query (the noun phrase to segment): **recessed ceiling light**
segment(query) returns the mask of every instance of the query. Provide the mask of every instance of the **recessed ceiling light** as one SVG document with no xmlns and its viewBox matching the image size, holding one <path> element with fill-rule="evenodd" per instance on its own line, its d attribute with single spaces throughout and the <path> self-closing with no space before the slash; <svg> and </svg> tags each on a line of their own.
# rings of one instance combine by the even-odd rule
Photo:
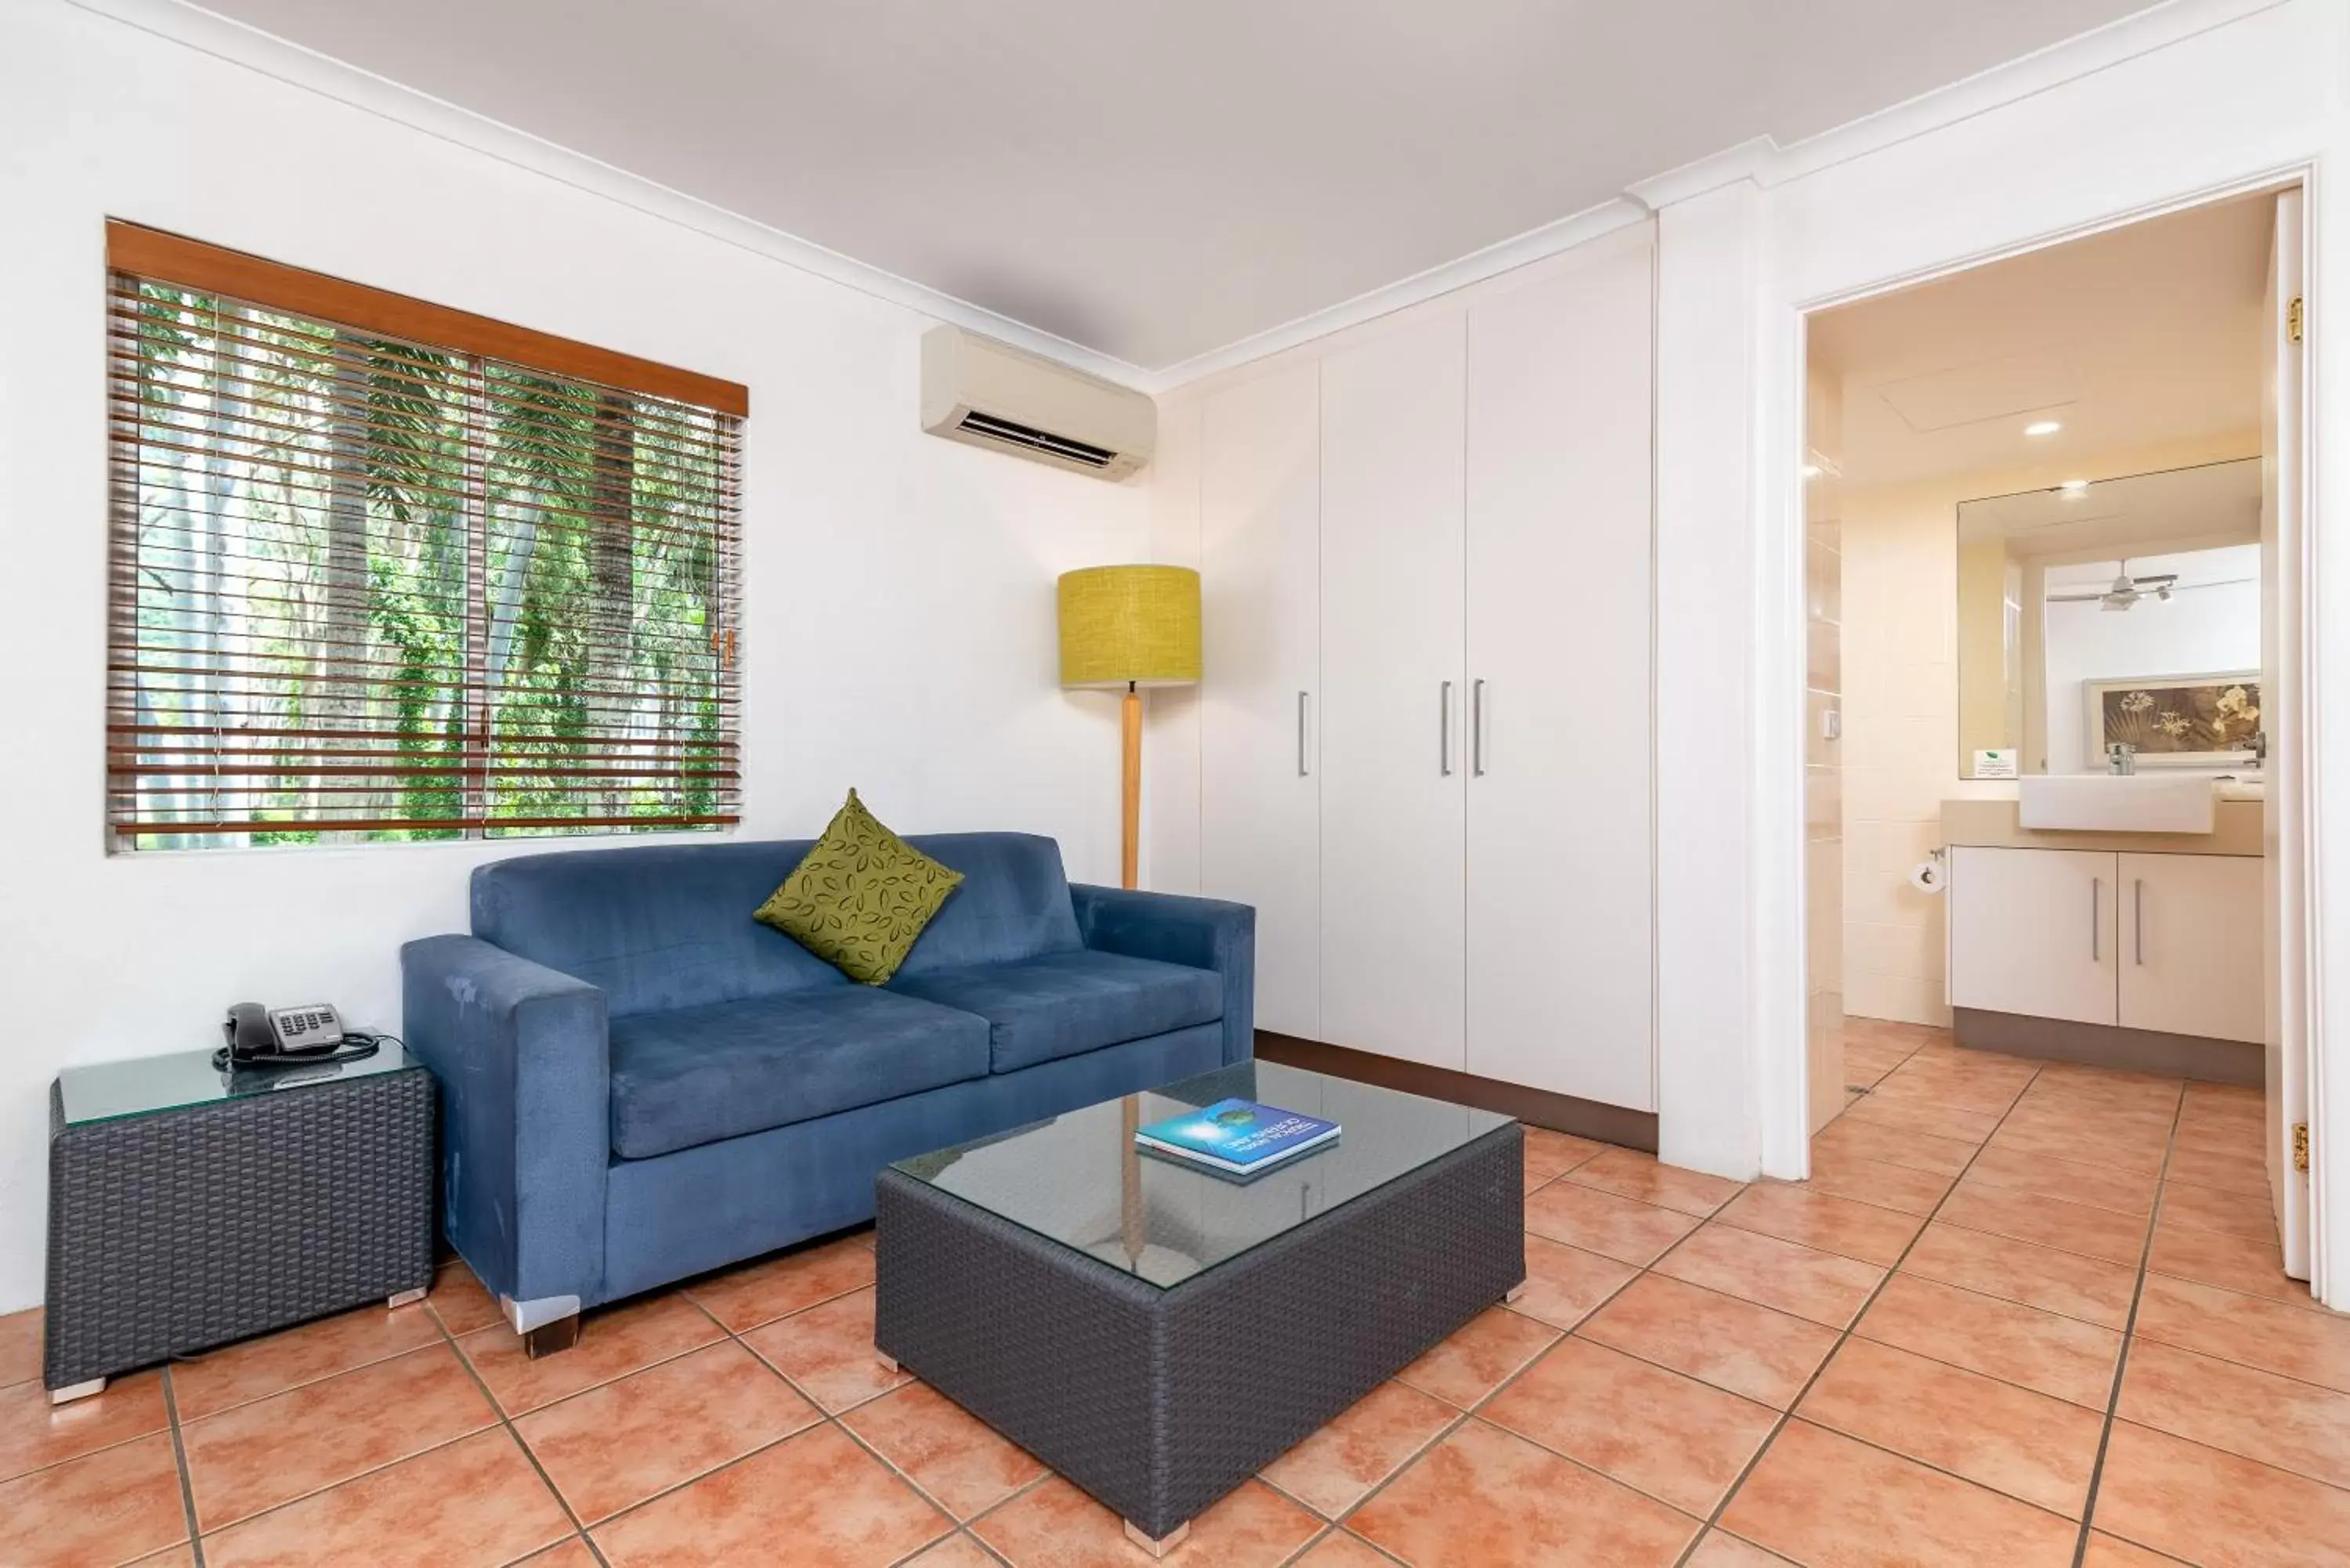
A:
<svg viewBox="0 0 2350 1568">
<path fill-rule="evenodd" d="M 2043 437 L 2056 433 L 2063 428 L 2060 421 L 2050 420 L 2043 420 L 2031 423 L 2024 427 L 2022 433 L 2029 437 Z"/>
<path fill-rule="evenodd" d="M 2076 498 L 2085 493 L 2090 486 L 2090 482 L 2085 479 L 2072 479 L 2062 482 L 2059 487 L 2062 493 L 2068 498 Z"/>
</svg>

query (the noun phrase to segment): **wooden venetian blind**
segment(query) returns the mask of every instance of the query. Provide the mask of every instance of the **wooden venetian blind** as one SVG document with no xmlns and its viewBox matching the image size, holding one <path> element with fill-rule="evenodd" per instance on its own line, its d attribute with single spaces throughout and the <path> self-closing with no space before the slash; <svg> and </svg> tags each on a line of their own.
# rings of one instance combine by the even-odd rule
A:
<svg viewBox="0 0 2350 1568">
<path fill-rule="evenodd" d="M 740 785 L 736 675 L 742 387 L 126 224 L 109 225 L 111 500 L 108 813 L 118 848 L 171 848 L 716 827 L 737 820 Z"/>
</svg>

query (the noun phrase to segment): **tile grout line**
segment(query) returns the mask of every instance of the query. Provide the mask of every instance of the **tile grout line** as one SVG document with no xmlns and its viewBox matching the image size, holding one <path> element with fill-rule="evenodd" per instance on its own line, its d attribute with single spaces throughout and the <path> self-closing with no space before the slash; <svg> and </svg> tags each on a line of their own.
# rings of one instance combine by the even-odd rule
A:
<svg viewBox="0 0 2350 1568">
<path fill-rule="evenodd" d="M 390 1471 L 408 1462 L 442 1450 L 493 1428 L 487 1424 L 354 1472 L 337 1480 L 259 1509 L 218 1526 L 209 1533 L 217 1534 L 336 1491 L 343 1486 Z M 533 1549 L 535 1552 L 562 1543 L 558 1540 Z"/>
<path fill-rule="evenodd" d="M 829 1425 L 837 1428 L 843 1436 L 909 1485 L 917 1495 L 953 1523 L 954 1529 L 923 1542 L 907 1558 L 934 1547 L 954 1534 L 969 1534 L 977 1546 L 1000 1561 L 1001 1557 L 969 1528 L 969 1522 L 955 1520 L 954 1515 L 897 1466 L 863 1441 L 841 1417 L 869 1405 L 910 1384 L 901 1384 L 835 1413 L 747 1342 L 746 1335 L 871 1287 L 861 1285 L 824 1296 L 738 1331 L 721 1319 L 687 1287 L 678 1292 L 717 1327 L 721 1337 L 674 1356 L 666 1357 L 606 1379 L 534 1408 L 546 1408 L 620 1381 L 642 1372 L 720 1344 L 732 1343 L 739 1346 L 762 1367 L 806 1402 L 816 1414 L 816 1419 L 672 1484 L 664 1487 L 595 1522 L 600 1528 L 696 1484 L 709 1477 L 741 1465 L 777 1447 Z M 993 1512 L 1052 1478 L 1054 1473 L 1049 1469 L 993 1503 L 972 1520 Z M 515 1431 L 515 1438 L 567 1512 L 577 1521 L 577 1514 L 546 1474 L 527 1442 Z M 577 1532 L 599 1563 L 608 1563 L 593 1536 L 590 1527 L 581 1523 Z M 492 1404 L 500 1409 L 503 1419 L 503 1408 L 493 1397 Z M 445 1322 L 442 1325 L 444 1334 L 448 1333 Z M 512 1431 L 511 1419 L 504 1422 Z M 473 1371 L 468 1361 L 468 1372 Z"/>
<path fill-rule="evenodd" d="M 1730 1490 L 1717 1506 L 1712 1516 L 1700 1521 L 1700 1530 L 1684 1552 L 1682 1561 L 1686 1562 L 1689 1555 L 1694 1552 L 1710 1532 L 1721 1528 L 1718 1521 L 1720 1513 L 1725 1510 L 1731 1498 L 1743 1482 L 1747 1475 L 1760 1460 L 1788 1420 L 1793 1418 L 1794 1404 L 1799 1404 L 1827 1363 L 1852 1335 L 1852 1325 L 1856 1324 L 1907 1257 L 1918 1237 L 1922 1235 L 1926 1227 L 1937 1218 L 1942 1204 L 1957 1188 L 1959 1182 L 1972 1166 L 1974 1157 L 1970 1156 L 1966 1166 L 1949 1178 L 1949 1185 L 1941 1199 L 1938 1199 L 1932 1210 L 1922 1216 L 1908 1210 L 1886 1209 L 1883 1205 L 1866 1204 L 1865 1199 L 1846 1199 L 1891 1213 L 1899 1213 L 1905 1218 L 1918 1220 L 1918 1227 L 1908 1244 L 1904 1247 L 1901 1256 L 1890 1266 L 1877 1265 L 1866 1259 L 1850 1259 L 1848 1254 L 1838 1253 L 1807 1243 L 1788 1241 L 1786 1238 L 1773 1236 L 1767 1232 L 1755 1231 L 1747 1233 L 1762 1236 L 1791 1245 L 1808 1248 L 1831 1257 L 1846 1258 L 1873 1267 L 1881 1267 L 1884 1271 L 1883 1276 L 1869 1296 L 1855 1313 L 1846 1326 L 1837 1332 L 1837 1340 L 1817 1367 L 1787 1409 L 1776 1412 L 1778 1417 L 1770 1433 L 1759 1446 Z M 1678 1250 L 1707 1225 L 1721 1219 L 1722 1210 L 1727 1208 L 1730 1200 L 1726 1200 L 1723 1204 L 1718 1205 L 1712 1213 L 1700 1219 L 1700 1224 L 1669 1245 L 1647 1265 L 1638 1267 L 1634 1275 L 1601 1302 L 1579 1318 L 1575 1328 L 1561 1331 L 1561 1341 L 1553 1344 L 1506 1379 L 1481 1400 L 1471 1410 L 1463 1413 L 1463 1418 L 1451 1423 L 1427 1445 L 1416 1450 L 1370 1494 L 1367 1494 L 1355 1507 L 1359 1508 L 1369 1501 L 1369 1497 L 1400 1477 L 1402 1471 L 1426 1453 L 1428 1448 L 1448 1437 L 1469 1418 L 1489 1419 L 1478 1414 L 1494 1400 L 1509 1386 L 1532 1369 L 1534 1365 L 1555 1351 L 1557 1343 L 1563 1343 L 1565 1339 L 1575 1337 L 1581 1325 L 1597 1314 L 1618 1294 L 1627 1290 L 1642 1275 L 1657 1272 L 1657 1265 Z M 1685 1517 L 1695 1518 L 1693 1514 L 1667 1500 L 1598 1470 L 1570 1455 L 1559 1451 L 1527 1435 L 1490 1421 L 1502 1430 L 1528 1442 L 1545 1452 L 1581 1469 L 1624 1486 L 1637 1494 L 1654 1501 Z M 1980 1487 L 1983 1484 L 1929 1462 L 1883 1446 L 1869 1439 L 1843 1432 L 1838 1428 L 1829 1428 L 1855 1442 L 1945 1476 L 1962 1484 Z M 1682 1369 L 1654 1361 L 1635 1352 L 1617 1349 L 1596 1340 L 1587 1340 L 1585 1342 L 1605 1348 L 1674 1376 L 1683 1378 L 1707 1387 L 1719 1389 L 1720 1386 L 1708 1383 L 1704 1379 L 1696 1377 Z M 2005 1109 L 1999 1113 L 1991 1132 L 1986 1134 L 1983 1142 L 1976 1146 L 1977 1155 L 1988 1145 L 1991 1137 L 2005 1121 L 2009 1114 L 2021 1105 L 2024 1096 L 2041 1075 L 2042 1067 L 2034 1066 L 2033 1070 L 2019 1085 Z M 1787 1313 L 1781 1309 L 1721 1292 L 1704 1286 L 1692 1286 L 1697 1289 L 1709 1291 L 1714 1294 L 1724 1295 L 1727 1299 L 1737 1301 L 1804 1322 L 1816 1323 L 1816 1320 L 1802 1318 L 1800 1314 Z M 1912 1050 L 1902 1061 L 1879 1078 L 1880 1083 L 1924 1049 L 1931 1042 L 1921 1042 L 1919 1045 Z M 1548 1179 L 1540 1185 L 1545 1186 L 1572 1177 L 1574 1167 L 1570 1169 Z M 2017 1501 L 2043 1512 L 2053 1513 L 2056 1511 L 2018 1497 Z M 1767 1407 L 1767 1402 L 1752 1399 L 1751 1396 L 1740 1396 L 1730 1390 L 1721 1390 Z M 1974 1376 L 1984 1376 L 1989 1375 L 1972 1372 L 1970 1368 L 1957 1368 Z M 1744 1230 L 1729 1220 L 1721 1220 L 1722 1223 L 1733 1229 Z M 1850 1109 L 1852 1105 L 1860 1102 L 1856 1099 L 1848 1103 L 1845 1109 Z M 2006 1379 L 1991 1378 L 1992 1381 L 2005 1383 Z M 1742 1183 L 1741 1187 L 1752 1187 L 1754 1183 Z M 1677 1277 L 1664 1274 L 1664 1278 L 1672 1279 Z M 1985 1488 L 1996 1493 L 1997 1488 Z M 1571 1243 L 1556 1242 L 1560 1245 L 1574 1245 Z M 1620 1263 L 1623 1260 L 1610 1259 Z M 1575 1249 L 1588 1251 L 1587 1248 Z M 1926 1174 L 1941 1174 L 1936 1171 Z M 1823 1328 L 1830 1325 L 1817 1324 Z M 2000 1493 L 2005 1497 L 2012 1494 Z M 1665 1206 L 1651 1205 L 1661 1209 Z M 1544 1238 L 1555 1241 L 1555 1238 Z M 2022 1386 L 2019 1385 L 2008 1385 L 2012 1386 Z M 1607 1254 L 1595 1254 L 1603 1257 Z"/>
<path fill-rule="evenodd" d="M 725 1342 L 733 1342 L 816 1411 L 819 1419 L 622 1509 L 598 1523 L 610 1522 L 723 1470 L 743 1463 L 788 1441 L 830 1425 L 949 1521 L 952 1529 L 919 1545 L 895 1563 L 907 1563 L 956 1536 L 964 1537 L 993 1562 L 1008 1562 L 972 1528 L 977 1521 L 1002 1509 L 1054 1478 L 1056 1473 L 1045 1466 L 1042 1474 L 1016 1487 L 967 1520 L 962 1519 L 905 1470 L 867 1441 L 842 1417 L 920 1382 L 909 1373 L 907 1380 L 836 1413 L 748 1343 L 746 1335 L 874 1286 L 868 1283 L 828 1295 L 737 1331 L 687 1290 L 680 1292 L 719 1329 Z M 817 1244 L 826 1245 L 855 1236 L 855 1231 Z"/>
<path fill-rule="evenodd" d="M 170 1363 L 166 1362 L 161 1369 L 161 1380 L 169 1431 L 178 1476 L 193 1568 L 204 1568 L 205 1561 L 192 1495 L 192 1483 L 182 1439 Z"/>
<path fill-rule="evenodd" d="M 1456 1407 L 1457 1414 L 1421 1444 L 1414 1449 L 1384 1477 L 1339 1513 L 1328 1520 L 1328 1529 L 1324 1534 L 1336 1532 L 1355 1535 L 1347 1526 L 1347 1522 L 1399 1480 L 1426 1456 L 1473 1419 L 1480 1419 L 1477 1413 L 1514 1385 L 1575 1333 L 1574 1328 L 1559 1329 L 1556 1325 L 1526 1314 L 1516 1314 L 1555 1332 L 1559 1336 L 1498 1383 L 1473 1405 L 1464 1408 Z M 1648 1272 L 1645 1267 L 1638 1267 L 1627 1278 L 1608 1293 L 1586 1312 L 1579 1315 L 1576 1321 L 1578 1325 L 1603 1309 Z M 1536 1190 L 1563 1179 L 1581 1164 L 1597 1156 L 1598 1151 L 1537 1184 Z M 1403 1561 L 1366 1537 L 1354 1536 L 1391 1562 Z M 1591 1467 L 1563 1455 L 1555 1456 L 1579 1469 L 1606 1480 L 1612 1480 Z M 1449 1406 L 1451 1402 L 1412 1385 L 1404 1386 Z M 1492 1310 L 1513 1311 L 1504 1301 L 1496 1303 Z M 1301 1501 L 1299 1506 L 1306 1508 L 1309 1513 L 1319 1513 Z M 1319 1535 L 1307 1543 L 1307 1550 L 1323 1537 Z M 1285 1497 L 1289 1495 L 1275 1486 L 1274 1490 Z M 1622 1260 L 1608 1258 L 1607 1262 L 1622 1263 Z M 1385 1381 L 1401 1381 L 1397 1377 L 1392 1376 Z M 1606 1254 L 1592 1254 L 1605 1259 Z M 1521 1197 L 1531 1197 L 1530 1192 Z M 1589 1251 L 1578 1247 L 1577 1251 Z M 1544 1452 L 1554 1452 L 1545 1448 Z M 1507 1432 L 1507 1428 L 1496 1428 Z"/>
<path fill-rule="evenodd" d="M 731 1341 L 740 1345 L 755 1361 L 807 1402 L 817 1414 L 817 1419 L 689 1479 L 660 1490 L 609 1516 L 613 1520 L 620 1517 L 719 1471 L 731 1468 L 776 1446 L 827 1424 L 837 1425 L 846 1435 L 895 1474 L 904 1473 L 858 1439 L 854 1432 L 820 1401 L 812 1397 L 793 1380 L 745 1342 L 743 1335 L 720 1320 L 702 1302 L 688 1292 L 679 1292 L 718 1329 L 721 1337 L 671 1356 L 665 1356 L 546 1402 L 536 1408 L 546 1408 L 603 1387 L 715 1345 Z M 452 1329 L 436 1307 L 428 1302 L 421 1304 L 440 1336 L 439 1342 L 449 1346 L 470 1379 L 489 1403 L 495 1418 L 494 1425 L 505 1430 L 512 1437 L 533 1469 L 573 1524 L 573 1535 L 580 1540 L 598 1564 L 609 1568 L 608 1562 L 586 1525 L 544 1469 L 535 1452 L 515 1427 L 515 1418 L 507 1414 L 503 1404 L 489 1387 L 463 1348 L 461 1339 L 499 1324 L 484 1324 L 461 1335 Z M 435 1452 L 492 1428 L 486 1425 L 345 1477 L 332 1483 L 267 1507 L 221 1527 L 223 1531 L 241 1523 L 324 1495 L 347 1484 L 379 1474 L 429 1453 Z M 197 1553 L 196 1563 L 203 1568 L 201 1537 L 197 1530 L 192 1490 L 192 1480 L 187 1466 L 175 1406 L 170 1394 L 167 1362 L 164 1378 L 168 1428 L 172 1434 L 182 1494 L 183 1510 L 188 1521 L 192 1549 Z M 428 1340 L 407 1349 L 351 1366 L 244 1401 L 210 1414 L 219 1414 L 326 1382 L 432 1346 L 434 1342 Z M 751 1326 L 749 1333 L 869 1287 L 859 1286 L 807 1303 L 796 1309 Z M 989 1507 L 991 1511 L 1051 1477 L 1049 1471 Z M 919 1494 L 951 1521 L 954 1516 L 909 1478 L 905 1478 Z M 523 1555 L 525 1559 L 563 1544 L 562 1539 L 533 1548 Z M 927 1550 L 948 1537 L 942 1535 L 924 1543 L 918 1551 Z M 849 1409 L 860 1408 L 895 1389 L 862 1401 Z M 993 1555 L 993 1550 L 975 1536 L 974 1542 Z M 968 1532 L 966 1527 L 959 1521 L 953 1533 Z"/>
<path fill-rule="evenodd" d="M 545 1469 L 536 1455 L 521 1435 L 502 1403 L 458 1344 L 444 1319 L 434 1309 L 432 1320 L 441 1332 L 442 1339 L 496 1417 L 497 1425 L 504 1429 L 572 1524 L 575 1537 L 582 1542 L 596 1563 L 605 1568 L 610 1568 L 597 1544 L 588 1535 L 576 1511 Z M 519 1562 L 536 1553 L 561 1544 L 559 1541 L 531 1549 L 514 1561 Z M 421 1304 L 431 1307 L 429 1301 Z"/>
<path fill-rule="evenodd" d="M 2036 1065 L 2018 1088 L 2008 1106 L 1958 1172 L 1930 1213 L 1923 1217 L 1908 1242 L 1837 1335 L 1835 1343 L 1819 1362 L 1719 1501 L 1705 1521 L 1705 1529 L 1685 1551 L 1678 1563 L 1685 1565 L 1710 1532 L 1722 1528 L 1719 1521 L 1795 1416 L 1795 1411 L 1815 1386 L 1821 1375 L 1852 1339 L 1856 1328 L 1895 1277 L 1903 1263 L 1951 1197 L 1976 1159 L 2042 1075 L 2045 1065 Z M 1888 1077 L 1913 1060 L 1927 1044 L 1923 1042 L 1884 1076 Z M 1841 1111 L 1830 1125 L 1843 1116 Z"/>
<path fill-rule="evenodd" d="M 2117 1412 L 2157 1231 L 2162 1211 L 2165 1195 L 2163 1189 L 2187 1100 L 2187 1084 L 2182 1082 L 2172 1113 L 2171 1126 L 2157 1176 L 2154 1202 L 2148 1215 L 2130 1303 L 2083 1511 L 2072 1568 L 2083 1568 L 2093 1534 L 2093 1522 L 2104 1468 Z"/>
<path fill-rule="evenodd" d="M 1509 1436 L 1529 1444 L 1578 1469 L 1631 1491 L 1698 1523 L 1699 1527 L 1689 1546 L 1691 1551 L 1704 1537 L 1709 1525 L 1687 1511 L 1620 1480 L 1572 1456 L 1561 1453 L 1513 1429 L 1490 1421 L 1480 1414 L 1556 1350 L 1560 1345 L 1574 1337 L 1582 1324 L 1587 1322 L 1652 1271 L 1654 1264 L 1678 1247 L 1687 1237 L 1711 1221 L 1730 1200 L 1725 1199 L 1723 1205 L 1718 1205 L 1713 1214 L 1701 1218 L 1699 1224 L 1662 1251 L 1647 1265 L 1634 1265 L 1604 1253 L 1593 1252 L 1588 1247 L 1582 1247 L 1535 1232 L 1528 1232 L 1554 1244 L 1577 1251 L 1633 1270 L 1632 1273 L 1586 1311 L 1579 1314 L 1574 1326 L 1561 1329 L 1555 1324 L 1523 1313 L 1518 1313 L 1505 1303 L 1496 1303 L 1496 1308 L 1513 1313 L 1556 1333 L 1558 1337 L 1499 1382 L 1471 1407 L 1464 1408 L 1456 1407 L 1459 1413 L 1423 1443 L 1410 1451 L 1392 1470 L 1330 1521 L 1329 1532 L 1354 1534 L 1346 1529 L 1346 1523 L 1397 1481 L 1426 1455 L 1472 1420 L 1483 1421 Z M 1584 1164 L 1613 1146 L 1603 1145 L 1601 1149 L 1537 1184 L 1534 1191 L 1565 1180 Z M 1678 1376 L 1689 1377 L 1690 1374 L 1634 1355 L 1628 1352 L 1617 1351 L 1616 1353 Z M 1366 1537 L 1354 1536 L 1390 1561 L 1403 1562 Z M 1403 1385 L 1445 1404 L 1451 1403 L 1412 1385 Z M 1587 1340 L 1584 1342 L 1612 1351 L 1614 1347 L 1602 1345 L 1597 1341 Z M 1702 1384 L 1703 1380 L 1691 1378 L 1691 1381 Z M 1642 1202 L 1647 1200 L 1635 1199 L 1628 1201 Z M 1663 1205 L 1651 1204 L 1655 1208 L 1663 1209 Z M 1399 1376 L 1388 1380 L 1400 1382 Z M 1664 1211 L 1677 1213 L 1680 1211 L 1668 1210 Z M 1742 1188 L 1752 1184 L 1741 1183 Z M 1301 1505 L 1314 1511 L 1301 1501 Z M 1611 1193 L 1620 1198 L 1625 1195 Z M 1523 1196 L 1532 1197 L 1532 1191 Z"/>
<path fill-rule="evenodd" d="M 218 1533 L 303 1502 L 317 1499 L 342 1487 L 383 1473 L 430 1454 L 435 1453 L 492 1429 L 487 1424 L 425 1446 L 394 1459 L 359 1469 L 335 1481 L 272 1504 L 224 1524 L 211 1533 Z M 190 1424 L 199 1424 L 213 1417 L 326 1383 L 432 1347 L 432 1342 L 428 1340 L 388 1356 L 383 1356 L 230 1405 L 194 1418 Z M 511 1420 L 505 1417 L 501 1404 L 490 1392 L 456 1341 L 463 1336 L 454 1334 L 437 1310 L 430 1310 L 427 1316 L 442 1336 L 442 1342 L 455 1351 L 459 1363 L 490 1403 L 499 1420 L 495 1423 L 513 1432 Z M 174 1412 L 171 1419 L 175 1449 L 180 1454 L 183 1482 L 189 1489 L 189 1506 L 192 1541 L 198 1542 L 197 1568 L 202 1568 L 201 1535 L 195 1535 L 191 1477 L 180 1439 L 180 1424 Z M 558 1505 L 570 1513 L 569 1506 L 536 1462 L 536 1458 L 516 1432 L 513 1435 L 543 1480 L 555 1493 Z M 517 1562 L 563 1544 L 561 1539 L 530 1550 Z M 604 1562 L 590 1541 L 586 1542 L 600 1564 Z M 181 1364 L 182 1358 L 175 1357 L 162 1365 L 165 1368 Z M 575 1533 L 585 1539 L 585 1527 L 576 1527 Z M 175 1400 L 166 1406 L 175 1411 Z M 427 1303 L 420 1303 L 420 1310 L 425 1310 Z M 468 1330 L 468 1334 L 481 1330 Z"/>
<path fill-rule="evenodd" d="M 758 1366 L 775 1376 L 816 1412 L 816 1419 L 731 1458 L 704 1470 L 664 1487 L 598 1521 L 598 1528 L 639 1511 L 655 1502 L 673 1495 L 712 1476 L 743 1464 L 780 1446 L 828 1425 L 840 1426 L 843 1432 L 854 1438 L 835 1414 L 827 1410 L 822 1401 L 812 1397 L 787 1375 L 760 1354 L 744 1340 L 744 1334 L 757 1331 L 816 1307 L 868 1287 L 859 1286 L 806 1303 L 792 1311 L 751 1325 L 739 1333 L 719 1318 L 702 1302 L 687 1293 L 696 1309 L 702 1312 L 720 1330 L 723 1339 L 710 1342 L 711 1345 L 732 1342 L 750 1355 Z M 584 1525 L 581 1532 L 600 1563 L 605 1561 L 589 1531 Z M 630 1372 L 593 1386 L 606 1386 L 635 1373 Z M 868 1400 L 849 1408 L 861 1407 Z M 710 1348 L 706 1345 L 696 1349 Z"/>
</svg>

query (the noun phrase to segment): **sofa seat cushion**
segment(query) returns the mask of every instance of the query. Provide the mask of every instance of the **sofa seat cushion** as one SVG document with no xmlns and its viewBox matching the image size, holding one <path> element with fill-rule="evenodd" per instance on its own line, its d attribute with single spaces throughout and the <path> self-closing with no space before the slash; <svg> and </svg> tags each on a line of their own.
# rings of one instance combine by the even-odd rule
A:
<svg viewBox="0 0 2350 1568">
<path fill-rule="evenodd" d="M 990 1068 L 989 1026 L 983 1019 L 910 996 L 858 986 L 835 986 L 783 995 L 613 1019 L 609 1025 L 611 1147 L 621 1158 L 643 1158 L 825 1116 L 988 1075 Z"/>
<path fill-rule="evenodd" d="M 1082 949 L 1003 963 L 898 976 L 889 989 L 979 1016 L 991 1027 L 993 1071 L 1005 1073 L 1106 1046 L 1219 1020 L 1222 1004 L 1221 980 L 1213 971 Z"/>
</svg>

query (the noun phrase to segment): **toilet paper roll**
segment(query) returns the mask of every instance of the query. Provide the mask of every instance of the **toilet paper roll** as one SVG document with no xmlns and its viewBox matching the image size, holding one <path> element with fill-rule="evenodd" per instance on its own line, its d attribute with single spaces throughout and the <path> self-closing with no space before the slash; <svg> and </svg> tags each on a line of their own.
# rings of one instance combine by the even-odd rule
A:
<svg viewBox="0 0 2350 1568">
<path fill-rule="evenodd" d="M 1919 891 L 1930 895 L 1939 895 L 1944 889 L 1946 872 L 1942 863 L 1937 860 L 1929 859 L 1916 863 L 1908 875 L 1909 885 Z"/>
</svg>

